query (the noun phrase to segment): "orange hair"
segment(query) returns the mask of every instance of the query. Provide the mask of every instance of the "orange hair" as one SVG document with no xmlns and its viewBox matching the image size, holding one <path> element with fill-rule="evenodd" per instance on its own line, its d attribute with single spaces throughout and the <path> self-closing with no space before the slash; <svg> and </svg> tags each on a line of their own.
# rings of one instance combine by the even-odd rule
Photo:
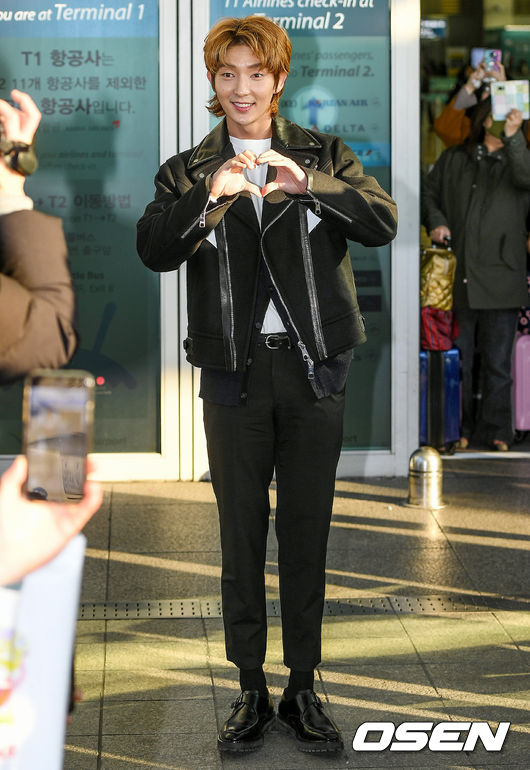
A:
<svg viewBox="0 0 530 770">
<path fill-rule="evenodd" d="M 289 71 L 292 46 L 286 31 L 266 17 L 249 16 L 242 18 L 225 18 L 216 23 L 205 38 L 204 59 L 206 67 L 214 82 L 217 71 L 226 64 L 226 57 L 229 47 L 236 45 L 247 45 L 258 58 L 261 65 L 273 73 L 277 85 L 281 74 Z M 218 117 L 225 115 L 215 92 L 208 105 L 208 110 Z M 273 95 L 270 107 L 271 117 L 278 113 L 278 104 L 283 89 Z"/>
</svg>

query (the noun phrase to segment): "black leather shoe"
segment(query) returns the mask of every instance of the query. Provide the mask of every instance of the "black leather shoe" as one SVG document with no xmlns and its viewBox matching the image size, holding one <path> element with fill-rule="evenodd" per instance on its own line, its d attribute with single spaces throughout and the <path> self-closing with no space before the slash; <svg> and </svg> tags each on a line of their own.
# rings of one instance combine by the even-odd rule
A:
<svg viewBox="0 0 530 770">
<path fill-rule="evenodd" d="M 278 724 L 280 728 L 294 736 L 298 743 L 298 750 L 305 752 L 335 752 L 343 749 L 343 743 L 338 726 L 324 713 L 322 703 L 313 690 L 301 690 L 294 698 L 287 700 L 282 696 L 278 709 Z"/>
<path fill-rule="evenodd" d="M 249 752 L 260 748 L 263 744 L 264 733 L 271 728 L 275 721 L 274 705 L 271 696 L 266 697 L 260 696 L 258 690 L 244 690 L 230 706 L 233 710 L 218 736 L 218 747 L 219 751 L 236 752 Z"/>
</svg>

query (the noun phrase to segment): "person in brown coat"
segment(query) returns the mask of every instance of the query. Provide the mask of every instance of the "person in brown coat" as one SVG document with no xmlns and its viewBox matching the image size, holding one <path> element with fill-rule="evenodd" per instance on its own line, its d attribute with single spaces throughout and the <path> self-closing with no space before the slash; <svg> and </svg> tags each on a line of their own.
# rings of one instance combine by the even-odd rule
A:
<svg viewBox="0 0 530 770">
<path fill-rule="evenodd" d="M 0 100 L 0 231 L 0 383 L 10 382 L 23 376 L 30 370 L 37 367 L 58 368 L 70 360 L 78 343 L 75 327 L 75 299 L 67 259 L 67 248 L 60 219 L 33 210 L 33 201 L 25 195 L 24 187 L 25 179 L 23 163 L 20 158 L 20 143 L 30 145 L 40 121 L 40 112 L 29 95 L 17 90 L 11 92 L 12 99 L 20 105 L 20 110 L 4 100 Z"/>
<path fill-rule="evenodd" d="M 70 360 L 78 343 L 74 324 L 75 300 L 67 259 L 67 251 L 61 220 L 33 210 L 33 202 L 24 192 L 25 176 L 37 166 L 30 150 L 41 115 L 29 94 L 14 90 L 10 95 L 20 109 L 0 99 L 0 384 L 17 380 L 36 367 L 58 368 Z M 41 500 L 29 500 L 24 493 L 24 483 L 27 473 L 27 459 L 21 455 L 0 478 L 0 587 L 17 582 L 55 557 L 79 532 L 100 506 L 103 494 L 102 486 L 93 480 L 85 482 L 83 499 L 76 503 L 59 503 Z M 0 616 L 6 621 L 3 613 L 10 591 L 0 591 Z M 75 699 L 75 686 L 72 666 L 70 712 Z M 12 626 L 8 626 L 2 631 L 13 632 Z M 15 719 L 14 731 L 21 729 Z M 50 627 L 43 634 L 57 630 Z M 48 596 L 50 603 L 56 597 Z"/>
<path fill-rule="evenodd" d="M 25 176 L 35 163 L 20 157 L 26 145 L 31 145 L 41 117 L 40 112 L 29 95 L 15 90 L 10 94 L 20 109 L 14 107 L 4 100 L 0 100 L 0 384 L 21 378 L 35 367 L 56 368 L 66 363 L 73 355 L 77 342 L 74 320 L 75 304 L 61 220 L 33 210 L 33 202 L 24 193 Z M 77 504 L 27 500 L 22 491 L 27 469 L 27 459 L 19 457 L 0 479 L 0 586 L 20 579 L 55 556 L 84 525 L 100 506 L 102 495 L 101 485 L 93 481 L 86 482 L 83 499 Z"/>
</svg>

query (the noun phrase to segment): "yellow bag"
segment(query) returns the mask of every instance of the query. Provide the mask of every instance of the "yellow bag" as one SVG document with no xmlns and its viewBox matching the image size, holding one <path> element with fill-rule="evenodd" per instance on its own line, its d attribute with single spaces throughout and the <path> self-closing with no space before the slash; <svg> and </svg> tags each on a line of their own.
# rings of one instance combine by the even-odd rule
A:
<svg viewBox="0 0 530 770">
<path fill-rule="evenodd" d="M 428 306 L 443 310 L 451 310 L 453 301 L 452 295 L 456 266 L 456 257 L 451 248 L 431 247 L 423 250 L 421 254 L 420 275 L 420 304 L 422 308 Z"/>
</svg>

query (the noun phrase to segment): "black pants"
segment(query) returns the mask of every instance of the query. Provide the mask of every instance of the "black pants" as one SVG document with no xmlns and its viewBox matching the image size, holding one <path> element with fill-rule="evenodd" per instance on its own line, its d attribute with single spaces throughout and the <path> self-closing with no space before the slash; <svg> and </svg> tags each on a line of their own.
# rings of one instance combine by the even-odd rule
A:
<svg viewBox="0 0 530 770">
<path fill-rule="evenodd" d="M 277 490 L 276 526 L 284 660 L 285 666 L 298 670 L 312 670 L 321 660 L 321 627 L 325 588 L 325 563 L 337 463 L 341 451 L 344 404 L 344 392 L 321 399 L 316 398 L 294 349 L 269 350 L 258 346 L 251 366 L 245 406 L 226 406 L 204 402 L 204 418 L 212 482 L 219 509 L 222 556 L 222 596 L 227 658 L 241 668 L 249 669 L 259 667 L 265 660 L 267 632 L 264 571 L 270 508 L 268 489 L 275 470 Z"/>
<path fill-rule="evenodd" d="M 463 436 L 488 443 L 496 439 L 510 443 L 513 439 L 512 394 L 512 356 L 519 310 L 515 309 L 485 310 L 458 309 L 458 318 L 460 329 L 459 335 L 455 342 L 461 351 L 462 371 L 462 399 L 463 403 L 462 432 Z M 480 411 L 477 422 L 473 413 L 473 354 L 476 349 L 480 355 L 480 375 L 482 394 Z"/>
</svg>

